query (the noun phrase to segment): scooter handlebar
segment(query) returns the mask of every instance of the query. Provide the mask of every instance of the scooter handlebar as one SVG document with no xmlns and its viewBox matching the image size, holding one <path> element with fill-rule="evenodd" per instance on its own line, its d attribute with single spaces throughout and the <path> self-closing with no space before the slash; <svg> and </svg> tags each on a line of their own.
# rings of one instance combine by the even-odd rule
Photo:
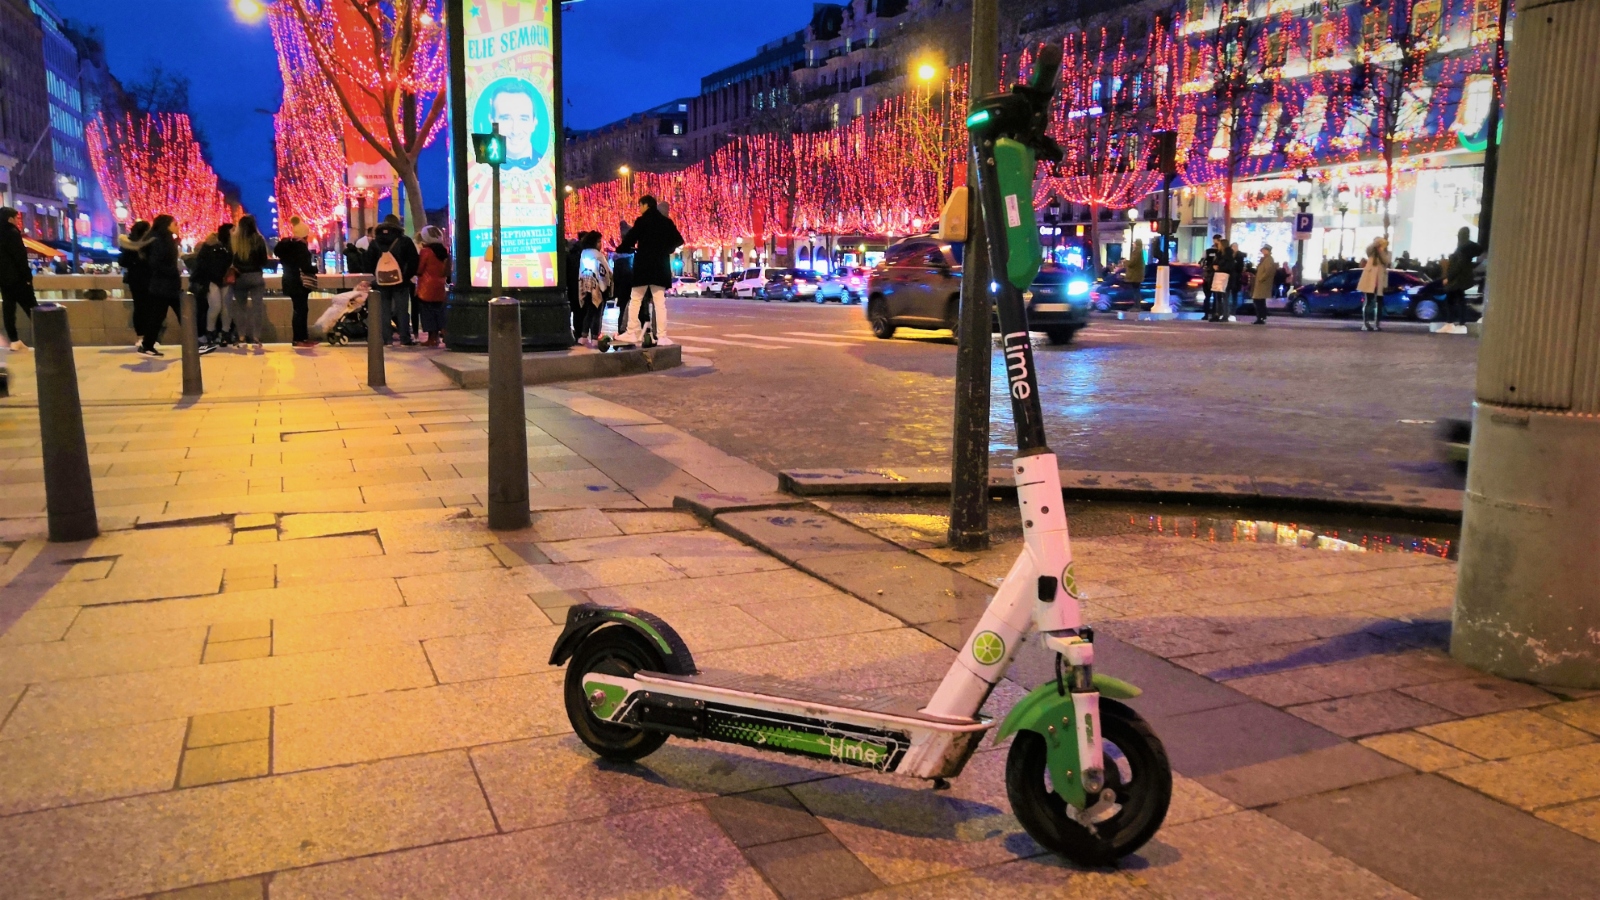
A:
<svg viewBox="0 0 1600 900">
<path fill-rule="evenodd" d="M 1062 50 L 1059 44 L 1051 42 L 1043 45 L 1036 57 L 1030 86 L 1037 90 L 1043 90 L 1053 94 L 1063 57 Z"/>
</svg>

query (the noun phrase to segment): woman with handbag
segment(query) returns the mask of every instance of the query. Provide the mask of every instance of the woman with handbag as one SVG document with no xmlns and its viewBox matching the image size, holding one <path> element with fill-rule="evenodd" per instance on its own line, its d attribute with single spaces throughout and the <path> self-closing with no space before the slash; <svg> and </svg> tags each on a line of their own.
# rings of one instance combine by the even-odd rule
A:
<svg viewBox="0 0 1600 900">
<path fill-rule="evenodd" d="M 237 274 L 233 287 L 239 313 L 238 317 L 242 341 L 250 343 L 256 352 L 263 352 L 265 283 L 263 273 L 269 259 L 267 246 L 259 231 L 254 217 L 248 214 L 240 217 L 232 236 L 232 270 Z"/>
<path fill-rule="evenodd" d="M 291 234 L 277 241 L 272 254 L 280 261 L 282 274 L 282 288 L 292 303 L 292 338 L 294 347 L 301 349 L 315 348 L 317 343 L 310 340 L 307 327 L 309 294 L 315 279 L 315 267 L 308 243 L 310 229 L 299 216 L 291 216 L 290 221 Z"/>
<path fill-rule="evenodd" d="M 577 338 L 579 343 L 588 347 L 595 347 L 600 335 L 606 302 L 606 293 L 612 283 L 612 272 L 604 253 L 600 248 L 602 236 L 599 231 L 591 231 L 580 236 L 579 280 L 580 304 L 577 325 Z"/>
</svg>

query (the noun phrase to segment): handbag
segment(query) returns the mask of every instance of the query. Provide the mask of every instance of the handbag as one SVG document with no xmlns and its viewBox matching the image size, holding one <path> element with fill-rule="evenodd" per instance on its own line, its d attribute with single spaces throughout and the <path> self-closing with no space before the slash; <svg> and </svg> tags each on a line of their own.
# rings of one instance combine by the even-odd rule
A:
<svg viewBox="0 0 1600 900">
<path fill-rule="evenodd" d="M 1212 292 L 1220 293 L 1228 291 L 1229 277 L 1229 273 L 1225 272 L 1217 272 L 1213 277 L 1211 288 Z"/>
<path fill-rule="evenodd" d="M 318 275 L 314 270 L 309 271 L 304 271 L 300 274 L 303 287 L 307 292 L 320 290 Z"/>
<path fill-rule="evenodd" d="M 223 286 L 233 286 L 237 281 L 239 273 L 235 266 L 230 265 L 224 274 L 222 282 Z"/>
</svg>

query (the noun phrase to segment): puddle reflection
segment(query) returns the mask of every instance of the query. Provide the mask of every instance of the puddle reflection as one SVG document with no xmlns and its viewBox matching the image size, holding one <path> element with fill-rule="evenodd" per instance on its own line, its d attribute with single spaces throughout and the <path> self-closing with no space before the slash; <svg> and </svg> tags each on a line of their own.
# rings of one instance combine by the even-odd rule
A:
<svg viewBox="0 0 1600 900">
<path fill-rule="evenodd" d="M 1321 526 L 1291 522 L 1198 516 L 1166 515 L 1129 515 L 1129 524 L 1158 535 L 1222 542 L 1265 543 L 1336 552 L 1409 552 L 1449 559 L 1457 559 L 1458 541 L 1451 539 L 1403 534 L 1390 531 L 1348 527 Z"/>
</svg>

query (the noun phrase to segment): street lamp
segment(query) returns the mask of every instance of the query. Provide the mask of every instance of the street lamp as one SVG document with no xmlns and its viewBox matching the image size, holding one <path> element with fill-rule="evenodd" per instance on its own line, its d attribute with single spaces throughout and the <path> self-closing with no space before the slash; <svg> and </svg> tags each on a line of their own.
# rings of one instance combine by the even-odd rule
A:
<svg viewBox="0 0 1600 900">
<path fill-rule="evenodd" d="M 1314 183 L 1307 170 L 1303 168 L 1298 178 L 1291 187 L 1290 192 L 1291 199 L 1297 204 L 1299 211 L 1303 216 L 1309 209 Z M 1303 283 L 1305 247 L 1305 238 L 1300 236 L 1297 240 L 1297 252 L 1294 270 L 1294 281 L 1296 285 Z"/>
<path fill-rule="evenodd" d="M 1051 249 L 1050 259 L 1052 263 L 1056 262 L 1056 255 L 1059 244 L 1061 213 L 1061 203 L 1058 197 L 1052 196 L 1046 210 L 1045 220 L 1047 224 L 1051 226 Z"/>
<path fill-rule="evenodd" d="M 1344 259 L 1344 243 L 1346 227 L 1346 217 L 1352 197 L 1350 189 L 1347 184 L 1341 184 L 1336 193 L 1336 205 L 1340 215 L 1340 229 L 1339 252 L 1340 258 Z"/>
<path fill-rule="evenodd" d="M 245 24 L 255 24 L 261 21 L 267 13 L 267 3 L 263 0 L 233 0 L 232 9 L 236 19 Z"/>
<path fill-rule="evenodd" d="M 933 64 L 925 62 L 919 65 L 916 73 L 918 80 L 926 83 L 931 82 L 937 77 L 938 71 Z"/>
<path fill-rule="evenodd" d="M 77 202 L 79 198 L 79 187 L 76 180 L 67 176 L 61 176 L 59 186 L 61 194 L 68 203 L 68 217 L 71 223 L 70 234 L 72 245 L 72 271 L 79 272 L 80 265 L 77 214 Z"/>
</svg>

